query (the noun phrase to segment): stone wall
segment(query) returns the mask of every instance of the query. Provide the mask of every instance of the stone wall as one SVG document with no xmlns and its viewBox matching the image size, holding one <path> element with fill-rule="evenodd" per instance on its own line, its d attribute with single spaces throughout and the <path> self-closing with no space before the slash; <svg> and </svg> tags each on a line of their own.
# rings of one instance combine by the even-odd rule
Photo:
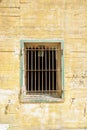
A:
<svg viewBox="0 0 87 130">
<path fill-rule="evenodd" d="M 0 124 L 9 124 L 9 130 L 16 130 L 18 127 L 18 130 L 68 130 L 87 129 L 87 0 L 72 0 L 74 1 L 68 0 L 1 0 L 0 3 Z M 23 104 L 19 102 L 20 92 L 20 40 L 24 40 L 29 39 L 59 39 L 64 40 L 64 71 L 65 69 L 64 76 L 64 80 L 65 84 L 64 89 L 64 93 L 65 95 L 63 103 L 50 103 L 27 104 Z"/>
</svg>

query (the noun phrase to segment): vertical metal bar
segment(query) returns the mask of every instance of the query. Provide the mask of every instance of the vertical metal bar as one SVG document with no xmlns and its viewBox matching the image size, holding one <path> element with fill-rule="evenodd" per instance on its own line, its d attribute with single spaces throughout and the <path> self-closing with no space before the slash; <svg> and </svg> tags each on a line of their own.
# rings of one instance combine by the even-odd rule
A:
<svg viewBox="0 0 87 130">
<path fill-rule="evenodd" d="M 43 53 L 44 55 L 43 46 L 42 48 L 42 92 L 43 90 Z"/>
<path fill-rule="evenodd" d="M 58 51 L 59 50 L 55 49 L 55 54 L 56 58 L 55 56 L 56 60 L 56 69 L 55 67 L 56 71 L 56 90 L 58 90 L 58 81 L 59 83 L 58 79 L 58 75 L 59 71 L 58 62 L 59 58 L 58 57 Z M 57 69 L 58 69 L 58 70 L 57 71 Z"/>
<path fill-rule="evenodd" d="M 39 49 L 38 52 L 38 92 L 40 89 L 40 59 L 39 54 L 40 48 L 37 49 Z"/>
<path fill-rule="evenodd" d="M 52 46 L 52 90 L 54 90 L 54 48 Z"/>
<path fill-rule="evenodd" d="M 33 90 L 33 51 L 31 47 L 31 90 Z"/>
<path fill-rule="evenodd" d="M 28 74 L 28 92 L 29 90 L 29 50 L 27 50 L 28 54 L 28 72 L 27 70 Z"/>
<path fill-rule="evenodd" d="M 49 92 L 50 90 L 50 47 L 49 49 Z"/>
<path fill-rule="evenodd" d="M 47 50 L 45 48 L 45 89 L 47 92 Z"/>
<path fill-rule="evenodd" d="M 36 90 L 36 47 L 35 49 L 35 92 Z"/>
</svg>

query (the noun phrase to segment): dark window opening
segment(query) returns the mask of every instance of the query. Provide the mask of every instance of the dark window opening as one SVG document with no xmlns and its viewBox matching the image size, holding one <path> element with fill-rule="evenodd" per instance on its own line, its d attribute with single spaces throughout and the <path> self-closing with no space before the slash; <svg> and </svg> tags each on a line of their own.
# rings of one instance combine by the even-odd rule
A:
<svg viewBox="0 0 87 130">
<path fill-rule="evenodd" d="M 25 48 L 26 56 L 26 89 L 27 93 L 31 92 L 32 93 L 43 93 L 56 92 L 56 91 L 58 88 L 56 81 L 57 77 L 57 62 L 56 58 L 57 48 L 53 47 L 37 46 L 39 47 L 31 47 Z"/>
<path fill-rule="evenodd" d="M 55 97 L 61 97 L 62 89 L 62 85 L 61 62 L 61 53 L 62 55 L 61 47 L 61 43 L 55 43 L 47 44 L 49 43 L 42 45 L 44 44 L 40 45 L 41 44 L 37 43 L 38 44 L 32 43 L 32 45 L 28 43 L 25 43 L 24 50 L 24 82 L 27 96 L 28 95 L 45 95 Z"/>
</svg>

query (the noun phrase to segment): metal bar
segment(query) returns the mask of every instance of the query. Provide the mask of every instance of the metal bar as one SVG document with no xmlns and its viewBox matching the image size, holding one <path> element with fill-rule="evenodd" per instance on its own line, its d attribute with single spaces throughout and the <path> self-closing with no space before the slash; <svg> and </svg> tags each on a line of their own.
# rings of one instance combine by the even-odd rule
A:
<svg viewBox="0 0 87 130">
<path fill-rule="evenodd" d="M 54 90 L 54 71 L 52 71 L 52 90 Z M 54 69 L 54 51 L 53 53 L 54 48 L 52 51 L 52 69 Z"/>
<path fill-rule="evenodd" d="M 36 90 L 36 48 L 35 50 L 35 92 Z M 34 70 L 33 69 L 33 71 L 34 71 Z"/>
<path fill-rule="evenodd" d="M 29 69 L 29 49 L 28 51 L 28 71 Z M 29 89 L 29 70 L 28 72 L 28 91 Z"/>
<path fill-rule="evenodd" d="M 31 50 L 31 70 L 33 70 L 33 52 Z M 31 90 L 33 90 L 33 72 L 31 72 Z"/>
<path fill-rule="evenodd" d="M 44 93 L 46 92 L 47 93 L 51 92 L 52 93 L 56 92 L 54 93 L 59 92 L 64 91 L 62 90 L 46 90 L 48 91 L 43 90 L 43 94 Z M 31 92 L 36 93 L 40 92 L 41 94 L 42 91 L 41 90 L 37 91 L 31 90 L 33 91 L 28 91 Z"/>
<path fill-rule="evenodd" d="M 57 71 L 61 71 L 61 69 L 57 69 L 51 70 L 52 69 L 45 70 L 43 69 L 43 71 Z M 34 71 L 32 72 L 37 71 L 42 71 L 42 70 L 25 70 L 28 71 Z"/>
<path fill-rule="evenodd" d="M 38 70 L 38 90 L 40 90 L 40 72 Z M 38 69 L 40 69 L 40 57 L 38 57 Z M 39 54 L 39 51 L 38 52 Z"/>
<path fill-rule="evenodd" d="M 55 49 L 54 50 L 54 69 L 56 69 L 57 63 L 57 57 Z M 58 80 L 57 79 L 56 72 L 54 72 L 54 88 L 56 91 L 57 82 Z"/>
<path fill-rule="evenodd" d="M 45 89 L 47 92 L 47 72 L 46 70 L 45 73 Z M 45 69 L 47 70 L 47 53 L 45 48 Z"/>
<path fill-rule="evenodd" d="M 49 49 L 49 92 L 50 90 L 50 47 Z"/>
<path fill-rule="evenodd" d="M 56 91 L 58 88 L 58 83 L 59 81 L 58 78 L 59 80 L 58 76 L 58 72 L 62 71 L 61 70 L 63 69 L 59 69 L 60 71 L 57 71 L 56 72 Z M 58 68 L 58 64 L 59 60 L 58 62 L 59 59 L 58 55 L 58 51 L 55 50 L 56 62 L 56 68 Z M 60 68 L 61 68 L 61 67 L 60 66 Z"/>
<path fill-rule="evenodd" d="M 42 56 L 42 91 L 43 91 L 43 56 Z M 43 50 L 43 48 L 42 49 Z M 43 53 L 43 51 L 42 52 Z M 42 54 L 43 55 L 43 54 Z"/>
<path fill-rule="evenodd" d="M 25 51 L 29 50 L 33 50 L 31 51 L 37 50 L 37 49 L 24 49 Z M 38 48 L 38 51 L 44 51 L 44 49 L 40 49 Z M 55 50 L 62 51 L 60 49 L 56 49 L 55 47 Z M 50 51 L 54 49 L 52 48 L 50 48 Z M 49 51 L 49 49 L 45 49 L 46 52 L 46 50 Z"/>
</svg>

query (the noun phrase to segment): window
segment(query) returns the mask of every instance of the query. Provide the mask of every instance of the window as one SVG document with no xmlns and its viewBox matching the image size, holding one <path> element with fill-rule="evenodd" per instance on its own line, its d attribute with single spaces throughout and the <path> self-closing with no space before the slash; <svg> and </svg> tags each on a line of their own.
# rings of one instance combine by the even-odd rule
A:
<svg viewBox="0 0 87 130">
<path fill-rule="evenodd" d="M 62 99 L 63 91 L 63 78 L 62 80 L 63 74 L 63 68 L 62 63 L 63 65 L 63 58 L 62 60 L 63 54 L 63 50 L 62 43 L 60 42 L 38 42 L 33 42 L 23 41 L 22 45 L 21 46 L 21 76 L 22 96 L 22 100 L 26 102 L 28 101 L 31 102 L 49 102 L 60 101 L 58 100 Z"/>
</svg>

